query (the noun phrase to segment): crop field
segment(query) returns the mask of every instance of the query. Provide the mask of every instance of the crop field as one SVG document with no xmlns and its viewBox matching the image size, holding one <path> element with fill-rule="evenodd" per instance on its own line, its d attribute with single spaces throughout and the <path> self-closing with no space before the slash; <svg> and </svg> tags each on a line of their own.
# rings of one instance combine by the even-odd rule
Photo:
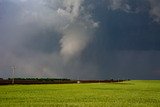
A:
<svg viewBox="0 0 160 107">
<path fill-rule="evenodd" d="M 145 80 L 143 81 L 139 80 L 133 81 L 127 81 L 119 83 L 110 83 L 78 84 L 51 84 L 43 85 L 45 84 L 39 85 L 6 85 L 0 86 L 0 107 L 160 107 L 160 81 L 157 80 L 153 81 Z"/>
</svg>

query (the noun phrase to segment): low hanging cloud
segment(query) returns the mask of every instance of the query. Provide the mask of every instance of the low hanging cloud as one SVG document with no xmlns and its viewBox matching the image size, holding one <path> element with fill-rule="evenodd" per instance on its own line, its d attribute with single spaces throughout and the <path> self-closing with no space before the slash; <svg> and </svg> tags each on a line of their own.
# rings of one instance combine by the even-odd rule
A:
<svg viewBox="0 0 160 107">
<path fill-rule="evenodd" d="M 83 4 L 85 0 L 0 0 L 1 5 L 0 9 L 1 17 L 0 22 L 2 22 L 0 26 L 0 55 L 1 59 L 0 63 L 0 67 L 3 68 L 3 73 L 7 67 L 12 65 L 16 65 L 19 72 L 17 76 L 25 75 L 26 76 L 33 76 L 44 77 L 53 76 L 57 77 L 61 75 L 61 76 L 65 77 L 67 74 L 67 69 L 72 72 L 72 68 L 70 66 L 81 54 L 91 40 L 93 36 L 95 30 L 98 26 L 98 23 L 94 21 L 91 15 L 88 11 Z M 80 72 L 78 70 L 81 65 L 83 64 L 79 61 L 74 68 L 74 71 Z M 84 69 L 84 71 L 87 71 L 87 65 Z"/>
<path fill-rule="evenodd" d="M 66 32 L 68 31 L 65 32 L 63 37 L 62 38 L 60 42 L 61 44 L 61 50 L 60 52 L 64 59 L 67 60 L 68 60 L 80 55 L 81 52 L 86 46 L 89 41 L 90 38 L 86 36 L 86 35 L 82 29 L 82 31 L 78 31 L 80 30 L 79 28 L 77 32 L 76 30 L 74 31 L 70 31 Z"/>
<path fill-rule="evenodd" d="M 94 32 L 94 30 L 97 26 L 98 28 L 98 23 L 93 21 L 91 18 L 90 14 L 86 14 L 83 6 L 82 5 L 82 4 L 84 0 L 75 0 L 77 1 L 69 0 L 65 0 L 63 6 L 63 8 L 59 8 L 57 11 L 60 16 L 65 18 L 71 23 L 66 24 L 62 31 L 62 35 L 63 35 L 61 40 L 60 41 L 61 46 L 61 50 L 60 52 L 64 59 L 67 60 L 71 59 L 76 56 L 80 55 L 80 54 L 86 46 L 88 44 L 89 40 L 91 37 L 91 32 Z"/>
</svg>

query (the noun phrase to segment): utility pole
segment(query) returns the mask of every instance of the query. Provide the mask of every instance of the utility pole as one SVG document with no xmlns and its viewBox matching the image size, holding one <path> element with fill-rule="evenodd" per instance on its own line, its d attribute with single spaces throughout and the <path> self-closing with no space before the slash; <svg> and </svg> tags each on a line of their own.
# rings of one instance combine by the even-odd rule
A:
<svg viewBox="0 0 160 107">
<path fill-rule="evenodd" d="M 15 71 L 16 67 L 14 66 L 10 67 L 12 68 L 12 84 L 14 84 L 14 79 Z"/>
</svg>

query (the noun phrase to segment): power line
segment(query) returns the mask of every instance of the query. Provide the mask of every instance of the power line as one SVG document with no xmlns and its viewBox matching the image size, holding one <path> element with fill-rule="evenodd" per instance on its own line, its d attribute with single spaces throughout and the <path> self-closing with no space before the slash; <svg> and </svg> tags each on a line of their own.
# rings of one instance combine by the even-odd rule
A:
<svg viewBox="0 0 160 107">
<path fill-rule="evenodd" d="M 16 67 L 14 66 L 10 67 L 12 68 L 12 84 L 14 84 L 14 80 L 15 72 Z"/>
</svg>

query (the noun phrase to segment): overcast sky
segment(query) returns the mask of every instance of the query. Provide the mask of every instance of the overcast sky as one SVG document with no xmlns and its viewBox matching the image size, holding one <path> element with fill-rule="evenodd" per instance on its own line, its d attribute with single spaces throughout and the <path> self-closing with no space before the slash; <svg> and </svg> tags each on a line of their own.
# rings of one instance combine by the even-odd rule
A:
<svg viewBox="0 0 160 107">
<path fill-rule="evenodd" d="M 33 77 L 40 78 L 44 77 L 55 78 L 88 79 L 160 79 L 160 0 L 0 0 L 0 77 L 5 78 L 11 77 L 11 66 L 16 66 L 16 70 L 15 77 Z"/>
</svg>

